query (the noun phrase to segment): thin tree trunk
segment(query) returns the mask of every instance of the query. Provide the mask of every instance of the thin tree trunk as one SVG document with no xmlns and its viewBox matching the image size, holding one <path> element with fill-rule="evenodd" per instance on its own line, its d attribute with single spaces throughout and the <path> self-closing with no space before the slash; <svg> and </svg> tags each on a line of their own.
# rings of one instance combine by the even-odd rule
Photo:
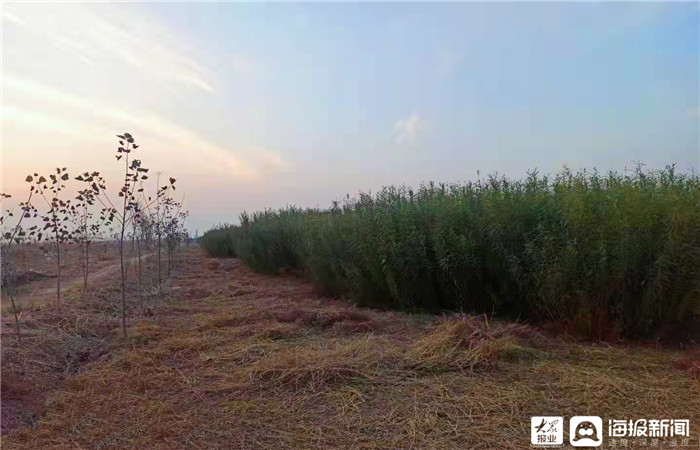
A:
<svg viewBox="0 0 700 450">
<path fill-rule="evenodd" d="M 57 264 L 57 308 L 61 309 L 60 308 L 61 281 L 61 276 L 60 253 L 60 246 L 57 229 L 55 233 L 56 239 Z"/>
<path fill-rule="evenodd" d="M 81 242 L 80 248 L 81 254 L 81 266 L 83 278 L 83 291 L 85 291 L 87 286 L 87 271 L 86 273 L 87 268 L 85 244 L 84 242 Z"/>
<path fill-rule="evenodd" d="M 126 311 L 125 288 L 125 271 L 123 251 L 123 242 L 124 228 L 124 224 L 122 224 L 122 230 L 120 242 L 120 255 L 121 277 L 122 299 L 122 325 L 124 338 L 128 337 L 127 336 L 126 319 Z"/>
<path fill-rule="evenodd" d="M 160 292 L 162 280 L 161 279 L 161 237 L 159 232 L 158 239 L 158 292 Z"/>
<path fill-rule="evenodd" d="M 89 250 L 90 242 L 86 240 L 85 259 L 85 273 L 84 286 L 86 289 L 88 280 L 89 272 Z"/>
<path fill-rule="evenodd" d="M 20 325 L 18 311 L 15 300 L 14 296 L 9 285 L 9 281 L 6 279 L 7 286 L 5 287 L 5 291 L 10 298 L 12 306 L 15 321 L 16 335 L 18 342 L 22 343 L 21 342 Z"/>
<path fill-rule="evenodd" d="M 161 275 L 161 234 L 162 230 L 161 230 L 160 203 L 160 171 L 157 176 L 156 187 L 156 224 L 157 228 L 156 228 L 158 240 L 158 293 L 162 292 L 161 291 L 161 282 L 162 284 Z"/>
<path fill-rule="evenodd" d="M 144 306 L 142 288 L 142 275 L 141 254 L 140 239 L 136 238 L 137 249 L 138 255 L 138 267 L 139 289 L 139 295 L 141 306 L 141 311 L 143 314 Z"/>
<path fill-rule="evenodd" d="M 89 240 L 88 229 L 87 208 L 85 206 L 84 211 L 84 218 L 85 240 L 85 254 L 84 261 L 85 259 L 84 282 L 84 292 L 87 288 L 88 277 L 89 269 L 89 248 L 90 242 Z"/>
<path fill-rule="evenodd" d="M 81 272 L 83 280 L 83 292 L 84 294 L 87 286 L 87 277 L 86 270 L 87 270 L 85 242 L 80 241 L 80 256 Z"/>
<path fill-rule="evenodd" d="M 81 240 L 79 243 L 79 249 L 80 253 L 79 260 L 81 272 L 81 276 L 84 281 L 85 275 L 85 264 L 84 257 L 85 259 L 84 252 L 84 244 Z M 84 285 L 83 291 L 85 290 L 85 286 Z"/>
<path fill-rule="evenodd" d="M 126 314 L 125 284 L 126 278 L 124 260 L 124 236 L 126 224 L 126 213 L 128 197 L 129 193 L 127 188 L 124 193 L 124 199 L 121 226 L 121 232 L 119 242 L 119 249 L 121 272 L 122 302 L 122 325 L 124 338 L 127 339 Z M 127 153 L 125 160 L 126 173 L 125 178 L 128 176 L 128 164 L 129 158 Z"/>
</svg>

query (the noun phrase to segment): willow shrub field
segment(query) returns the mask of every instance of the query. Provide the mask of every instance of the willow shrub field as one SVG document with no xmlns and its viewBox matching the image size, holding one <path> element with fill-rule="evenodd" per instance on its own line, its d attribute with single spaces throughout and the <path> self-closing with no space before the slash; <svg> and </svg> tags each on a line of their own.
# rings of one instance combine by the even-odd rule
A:
<svg viewBox="0 0 700 450">
<path fill-rule="evenodd" d="M 628 336 L 648 336 L 654 333 L 696 323 L 700 309 L 700 177 L 696 174 L 678 174 L 672 166 L 658 172 L 638 170 L 625 174 L 563 171 L 552 177 L 531 173 L 523 181 L 491 176 L 485 180 L 463 184 L 425 184 L 415 191 L 406 187 L 387 187 L 373 195 L 366 193 L 325 210 L 291 208 L 242 215 L 240 226 L 223 226 L 205 233 L 200 243 L 210 254 L 236 256 L 253 269 L 272 274 L 295 269 L 314 280 L 325 292 L 351 296 L 361 305 L 415 311 L 458 311 L 554 321 L 574 327 L 578 332 L 594 336 L 611 329 Z"/>
</svg>

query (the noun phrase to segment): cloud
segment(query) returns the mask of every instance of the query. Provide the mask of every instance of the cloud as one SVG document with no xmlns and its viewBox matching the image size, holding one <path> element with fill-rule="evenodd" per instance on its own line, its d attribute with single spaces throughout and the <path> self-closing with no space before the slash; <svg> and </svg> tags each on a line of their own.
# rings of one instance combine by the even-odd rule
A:
<svg viewBox="0 0 700 450">
<path fill-rule="evenodd" d="M 28 25 L 25 21 L 8 11 L 7 10 L 4 6 L 1 12 L 1 16 L 2 20 L 6 20 L 16 25 L 23 26 L 23 27 Z"/>
<path fill-rule="evenodd" d="M 2 17 L 4 25 L 13 25 L 20 30 L 10 30 L 19 34 L 17 38 L 6 41 L 6 48 L 16 50 L 12 58 L 35 57 L 33 48 L 46 48 L 46 44 L 60 50 L 67 61 L 75 59 L 89 66 L 98 66 L 111 69 L 132 70 L 158 80 L 192 87 L 198 90 L 211 93 L 215 91 L 210 75 L 202 66 L 187 55 L 185 45 L 173 35 L 145 16 L 137 13 L 132 8 L 108 4 L 67 3 L 58 5 L 15 4 L 3 6 Z M 67 63 L 60 70 L 75 70 L 74 66 Z M 23 44 L 28 48 L 24 52 Z"/>
<path fill-rule="evenodd" d="M 193 47 L 185 45 L 168 30 L 132 6 L 124 4 L 63 3 L 54 5 L 16 4 L 2 6 L 2 21 L 4 37 L 3 100 L 2 111 L 8 145 L 6 156 L 12 160 L 26 162 L 24 149 L 31 147 L 48 154 L 60 135 L 65 147 L 70 140 L 72 154 L 80 158 L 98 158 L 86 149 L 105 145 L 105 140 L 117 132 L 131 131 L 149 152 L 151 162 L 174 170 L 219 175 L 235 181 L 258 182 L 269 172 L 287 170 L 291 167 L 272 150 L 258 150 L 217 143 L 216 139 L 196 130 L 181 111 L 171 112 L 171 104 L 197 103 L 200 97 L 213 98 L 207 94 L 215 91 L 214 71 L 195 59 L 199 56 Z M 226 61 L 236 73 L 249 73 L 257 69 L 256 62 L 238 55 L 229 55 Z"/>
<path fill-rule="evenodd" d="M 399 145 L 411 145 L 416 143 L 425 129 L 425 121 L 420 117 L 418 112 L 415 109 L 412 114 L 407 118 L 402 120 L 398 120 L 394 122 L 393 138 L 395 143 Z"/>
<path fill-rule="evenodd" d="M 688 108 L 686 111 L 686 118 L 690 120 L 700 120 L 700 107 L 695 107 L 693 108 Z"/>
<path fill-rule="evenodd" d="M 146 135 L 149 139 L 163 146 L 168 145 L 176 146 L 168 151 L 171 155 L 177 149 L 178 159 L 189 158 L 181 163 L 191 170 L 200 169 L 211 172 L 225 174 L 231 178 L 249 182 L 261 180 L 263 173 L 291 170 L 291 165 L 285 162 L 279 154 L 266 149 L 260 150 L 228 149 L 209 141 L 194 131 L 153 113 L 136 109 L 123 109 L 93 102 L 85 98 L 26 80 L 12 74 L 3 74 L 3 88 L 6 93 L 29 101 L 33 99 L 41 101 L 45 112 L 40 112 L 32 109 L 30 104 L 24 106 L 2 105 L 3 120 L 10 124 L 23 125 L 30 129 L 46 130 L 94 142 L 95 139 L 105 135 L 113 134 L 114 130 L 129 130 L 137 136 Z M 250 155 L 248 157 L 236 156 L 233 152 Z"/>
<path fill-rule="evenodd" d="M 35 110 L 25 109 L 7 105 L 3 105 L 1 109 L 4 123 L 16 123 L 23 124 L 35 131 L 46 131 L 54 133 L 59 133 L 64 135 L 83 139 L 98 135 L 101 130 L 89 129 L 72 121 L 64 120 L 54 115 L 44 114 Z"/>
</svg>

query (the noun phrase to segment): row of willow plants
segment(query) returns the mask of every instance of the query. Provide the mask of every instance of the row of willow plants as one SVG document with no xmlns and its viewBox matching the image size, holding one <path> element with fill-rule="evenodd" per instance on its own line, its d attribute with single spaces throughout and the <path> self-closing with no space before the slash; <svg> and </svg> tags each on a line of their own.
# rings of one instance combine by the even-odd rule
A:
<svg viewBox="0 0 700 450">
<path fill-rule="evenodd" d="M 88 171 L 72 178 L 65 167 L 56 169 L 54 174 L 43 175 L 36 173 L 27 176 L 28 192 L 25 198 L 12 209 L 4 209 L 0 221 L 0 249 L 2 272 L 2 293 L 9 297 L 14 318 L 17 339 L 21 341 L 20 320 L 22 306 L 16 300 L 16 280 L 19 274 L 16 262 L 12 260 L 12 247 L 20 245 L 40 245 L 45 252 L 52 254 L 56 265 L 56 308 L 61 309 L 61 258 L 69 245 L 74 244 L 78 249 L 84 292 L 89 282 L 91 245 L 97 241 L 116 242 L 120 262 L 121 320 L 123 335 L 127 338 L 127 269 L 130 263 L 125 252 L 125 247 L 131 239 L 132 255 L 136 255 L 140 307 L 144 311 L 142 258 L 151 252 L 157 254 L 157 288 L 160 292 L 164 272 L 169 278 L 175 253 L 188 238 L 185 223 L 188 213 L 182 210 L 182 203 L 173 199 L 176 179 L 171 177 L 162 186 L 159 177 L 153 195 L 147 195 L 145 185 L 150 170 L 132 155 L 138 147 L 132 134 L 117 135 L 120 143 L 114 158 L 124 164 L 123 184 L 115 189 L 119 200 L 113 201 L 113 196 L 100 172 Z M 6 201 L 12 195 L 0 193 L 0 200 Z M 70 182 L 80 182 L 79 187 L 71 189 Z M 65 193 L 78 192 L 74 197 Z"/>
<path fill-rule="evenodd" d="M 241 215 L 239 226 L 221 226 L 207 232 L 200 240 L 203 248 L 216 256 L 237 256 L 255 270 L 274 274 L 286 269 L 300 270 L 329 293 L 350 295 L 361 305 L 415 311 L 489 313 L 561 323 L 594 337 L 613 330 L 628 336 L 647 336 L 666 327 L 696 324 L 700 310 L 700 178 L 694 173 L 679 174 L 673 165 L 659 171 L 646 171 L 640 166 L 624 173 L 573 172 L 565 168 L 553 177 L 531 171 L 525 179 L 515 180 L 495 175 L 479 181 L 460 184 L 425 184 L 416 190 L 406 187 L 387 187 L 374 194 L 361 194 L 324 210 L 290 208 Z"/>
</svg>

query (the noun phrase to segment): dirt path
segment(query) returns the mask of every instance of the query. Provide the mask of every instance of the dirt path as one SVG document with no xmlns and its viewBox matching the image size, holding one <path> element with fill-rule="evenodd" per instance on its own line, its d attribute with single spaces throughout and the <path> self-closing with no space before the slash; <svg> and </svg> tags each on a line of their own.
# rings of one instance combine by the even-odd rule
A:
<svg viewBox="0 0 700 450">
<path fill-rule="evenodd" d="M 607 419 L 682 418 L 691 421 L 691 447 L 700 445 L 695 424 L 700 423 L 700 380 L 678 366 L 687 354 L 646 348 L 599 346 L 546 336 L 528 326 L 460 315 L 446 319 L 356 308 L 344 301 L 319 296 L 309 282 L 290 277 L 273 277 L 253 273 L 238 261 L 206 257 L 198 248 L 187 251 L 185 269 L 173 279 L 173 298 L 153 315 L 133 323 L 127 343 L 115 339 L 108 357 L 93 363 L 82 373 L 68 377 L 61 390 L 54 395 L 36 429 L 20 429 L 1 439 L 4 449 L 91 448 L 210 449 L 259 448 L 526 448 L 530 441 L 530 417 L 534 415 L 597 415 Z"/>
<path fill-rule="evenodd" d="M 37 280 L 23 285 L 16 296 L 16 301 L 21 305 L 31 305 L 31 308 L 25 308 L 20 315 L 20 320 L 25 322 L 31 319 L 33 309 L 40 305 L 53 304 L 56 299 L 56 275 L 43 277 Z M 117 258 L 105 262 L 93 273 L 89 274 L 89 284 L 94 285 L 112 277 L 119 280 L 121 265 Z M 61 288 L 63 293 L 72 288 L 82 288 L 83 282 L 82 274 L 74 272 L 61 276 Z M 5 336 L 14 333 L 14 318 L 10 315 L 2 317 L 3 324 L 0 335 Z M 138 256 L 129 258 L 124 262 L 128 270 L 133 271 L 138 263 Z M 145 265 L 150 257 L 155 256 L 155 251 L 141 256 L 142 262 Z M 134 277 L 135 273 L 128 273 L 128 277 Z M 8 300 L 3 297 L 3 303 Z"/>
<path fill-rule="evenodd" d="M 55 300 L 56 296 L 56 281 L 54 276 L 44 280 L 40 283 L 31 283 L 22 290 L 16 297 L 21 301 L 44 302 L 48 299 Z M 107 266 L 101 268 L 93 273 L 89 273 L 89 283 L 97 282 L 105 278 L 116 275 L 119 276 L 121 267 L 120 260 L 110 262 Z M 83 281 L 82 275 L 79 276 L 73 275 L 68 277 L 62 276 L 61 283 L 62 290 L 74 287 L 82 287 Z M 138 256 L 125 260 L 125 265 L 130 266 L 138 264 Z M 155 252 L 140 256 L 143 264 L 150 257 L 155 255 Z M 43 286 L 49 282 L 54 286 Z"/>
</svg>

